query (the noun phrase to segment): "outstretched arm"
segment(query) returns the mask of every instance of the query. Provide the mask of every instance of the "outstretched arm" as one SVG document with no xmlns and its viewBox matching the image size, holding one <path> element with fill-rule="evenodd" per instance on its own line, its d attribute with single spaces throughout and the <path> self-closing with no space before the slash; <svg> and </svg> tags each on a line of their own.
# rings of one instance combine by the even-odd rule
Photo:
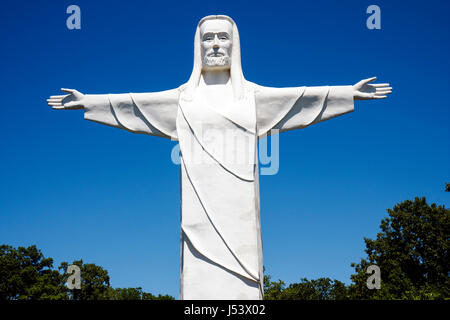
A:
<svg viewBox="0 0 450 320">
<path fill-rule="evenodd" d="M 312 124 L 327 120 L 354 111 L 354 100 L 380 99 L 386 98 L 387 94 L 392 93 L 392 88 L 387 83 L 377 84 L 369 84 L 377 78 L 373 77 L 368 79 L 362 80 L 354 85 L 346 86 L 293 87 L 287 88 L 275 88 L 256 86 L 255 93 L 256 108 L 258 132 L 259 136 L 266 134 L 273 128 L 282 132 L 294 129 L 304 128 Z"/>
<path fill-rule="evenodd" d="M 113 94 L 95 95 L 85 95 L 74 89 L 60 89 L 67 94 L 51 96 L 47 101 L 49 105 L 54 109 L 84 109 L 84 118 L 95 122 L 127 130 L 136 133 L 140 133 L 176 139 L 176 116 L 178 108 L 178 89 L 169 90 L 160 92 L 148 93 Z"/>
</svg>

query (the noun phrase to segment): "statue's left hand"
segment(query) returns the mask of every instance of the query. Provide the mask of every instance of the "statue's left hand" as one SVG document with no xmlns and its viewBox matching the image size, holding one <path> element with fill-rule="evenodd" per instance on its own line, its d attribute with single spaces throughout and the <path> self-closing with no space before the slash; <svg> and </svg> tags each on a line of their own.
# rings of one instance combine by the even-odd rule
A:
<svg viewBox="0 0 450 320">
<path fill-rule="evenodd" d="M 55 109 L 83 109 L 85 101 L 85 96 L 77 90 L 73 89 L 66 89 L 62 88 L 61 91 L 68 93 L 64 95 L 59 95 L 51 96 L 47 101 L 48 105 Z"/>
<path fill-rule="evenodd" d="M 386 98 L 388 93 L 389 95 L 392 91 L 392 87 L 389 86 L 389 83 L 371 84 L 369 83 L 376 80 L 376 77 L 365 79 L 360 81 L 353 86 L 354 90 L 354 100 L 358 100 L 381 99 Z"/>
</svg>

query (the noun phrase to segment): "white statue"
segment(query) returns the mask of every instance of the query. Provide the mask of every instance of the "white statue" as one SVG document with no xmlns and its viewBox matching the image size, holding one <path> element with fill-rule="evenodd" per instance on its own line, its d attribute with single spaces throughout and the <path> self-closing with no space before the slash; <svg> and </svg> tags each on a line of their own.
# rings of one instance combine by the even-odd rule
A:
<svg viewBox="0 0 450 320">
<path fill-rule="evenodd" d="M 242 72 L 238 29 L 231 18 L 221 15 L 202 18 L 197 27 L 194 43 L 194 66 L 189 81 L 178 88 L 161 92 L 94 95 L 85 95 L 73 89 L 61 89 L 66 95 L 51 96 L 47 101 L 54 109 L 85 109 L 85 119 L 134 132 L 164 137 L 179 141 L 181 157 L 181 278 L 180 299 L 263 299 L 263 272 L 259 201 L 259 185 L 257 147 L 258 138 L 266 134 L 272 129 L 283 131 L 301 128 L 354 111 L 354 99 L 382 99 L 393 90 L 388 84 L 370 84 L 375 78 L 365 79 L 352 86 L 336 86 L 273 88 L 260 86 L 245 79 Z M 233 143 L 223 141 L 223 131 L 232 132 Z M 228 161 L 241 154 L 245 154 L 247 161 Z M 202 161 L 194 159 L 200 153 Z"/>
</svg>

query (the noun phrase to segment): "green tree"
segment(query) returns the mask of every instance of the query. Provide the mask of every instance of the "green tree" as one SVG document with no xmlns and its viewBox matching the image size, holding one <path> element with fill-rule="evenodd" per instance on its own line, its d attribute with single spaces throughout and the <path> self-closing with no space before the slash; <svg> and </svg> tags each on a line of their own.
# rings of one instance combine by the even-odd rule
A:
<svg viewBox="0 0 450 320">
<path fill-rule="evenodd" d="M 74 261 L 72 264 L 79 266 L 81 271 L 81 289 L 69 290 L 66 285 L 67 280 L 69 276 L 66 271 L 69 264 L 66 262 L 61 263 L 59 269 L 60 271 L 53 269 L 53 258 L 45 258 L 41 251 L 34 245 L 26 248 L 22 247 L 15 248 L 8 245 L 0 245 L 0 300 L 65 300 L 69 299 L 80 300 L 175 300 L 172 296 L 159 294 L 158 296 L 142 291 L 142 288 L 119 288 L 115 289 L 110 286 L 110 278 L 107 271 L 101 267 L 94 264 L 84 264 L 82 260 Z"/>
<path fill-rule="evenodd" d="M 329 278 L 321 278 L 313 280 L 309 280 L 305 278 L 302 278 L 299 283 L 293 283 L 288 286 L 281 280 L 274 282 L 270 281 L 271 277 L 267 275 L 264 278 L 264 289 L 265 293 L 264 298 L 266 300 L 341 300 L 348 299 L 348 294 L 346 285 L 338 280 L 332 280 Z"/>
<path fill-rule="evenodd" d="M 364 238 L 367 257 L 357 264 L 352 264 L 356 273 L 351 277 L 353 282 L 349 289 L 352 299 L 450 299 L 449 255 L 450 241 L 450 211 L 443 206 L 428 205 L 425 198 L 417 198 L 413 201 L 408 200 L 398 204 L 392 209 L 387 209 L 389 216 L 381 221 L 380 230 L 375 240 Z M 367 267 L 374 264 L 381 269 L 381 290 L 369 290 L 366 285 L 368 275 L 366 273 Z"/>
<path fill-rule="evenodd" d="M 84 264 L 82 260 L 78 260 L 71 263 L 80 267 L 81 275 L 81 289 L 75 289 L 71 290 L 70 299 L 79 300 L 174 300 L 174 297 L 167 295 L 160 295 L 156 296 L 150 293 L 144 292 L 141 287 L 133 288 L 112 288 L 110 285 L 110 278 L 108 272 L 103 268 L 94 264 Z M 62 262 L 59 269 L 63 271 L 65 275 L 65 280 L 66 282 L 69 275 L 66 272 L 69 265 L 67 262 Z"/>
<path fill-rule="evenodd" d="M 157 296 L 156 296 L 150 293 L 143 292 L 142 299 L 143 300 L 174 300 L 176 299 L 172 296 L 166 294 L 166 295 L 157 294 L 159 295 Z"/>
<path fill-rule="evenodd" d="M 78 260 L 71 263 L 80 267 L 81 273 L 81 289 L 75 289 L 71 290 L 71 299 L 78 300 L 108 300 L 109 298 L 110 278 L 107 271 L 101 267 L 94 264 L 84 264 L 82 260 Z M 69 265 L 67 262 L 62 262 L 59 269 L 63 271 L 66 282 L 69 275 L 66 272 Z"/>
<path fill-rule="evenodd" d="M 269 275 L 264 275 L 264 299 L 267 300 L 282 300 L 283 294 L 284 288 L 285 290 L 286 285 L 283 281 L 279 280 L 277 281 L 279 282 L 272 282 L 271 280 L 271 276 Z"/>
<path fill-rule="evenodd" d="M 121 288 L 111 289 L 109 293 L 109 299 L 112 300 L 174 300 L 174 297 L 167 295 L 161 295 L 155 296 L 151 293 L 143 292 L 141 286 L 136 288 Z"/>
<path fill-rule="evenodd" d="M 31 300 L 68 299 L 67 290 L 63 283 L 63 277 L 58 271 L 52 270 L 53 264 L 53 259 L 44 257 L 41 251 L 37 249 L 35 245 L 27 247 L 18 247 L 17 249 L 8 245 L 0 245 L 0 300 Z"/>
</svg>

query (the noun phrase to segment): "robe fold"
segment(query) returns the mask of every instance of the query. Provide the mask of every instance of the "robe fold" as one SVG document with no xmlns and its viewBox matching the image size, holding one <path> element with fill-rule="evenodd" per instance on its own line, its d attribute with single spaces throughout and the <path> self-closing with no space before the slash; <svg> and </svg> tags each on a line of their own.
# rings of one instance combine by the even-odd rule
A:
<svg viewBox="0 0 450 320">
<path fill-rule="evenodd" d="M 352 86 L 273 88 L 248 83 L 248 89 L 244 98 L 233 103 L 229 108 L 221 110 L 213 109 L 200 95 L 188 100 L 180 89 L 174 89 L 161 92 L 100 95 L 88 95 L 85 110 L 85 119 L 120 128 L 133 132 L 164 137 L 179 141 L 181 157 L 181 271 L 180 299 L 263 299 L 263 281 L 262 242 L 260 224 L 258 160 L 258 138 L 271 133 L 272 128 L 281 132 L 305 127 L 353 111 L 353 97 Z"/>
</svg>

